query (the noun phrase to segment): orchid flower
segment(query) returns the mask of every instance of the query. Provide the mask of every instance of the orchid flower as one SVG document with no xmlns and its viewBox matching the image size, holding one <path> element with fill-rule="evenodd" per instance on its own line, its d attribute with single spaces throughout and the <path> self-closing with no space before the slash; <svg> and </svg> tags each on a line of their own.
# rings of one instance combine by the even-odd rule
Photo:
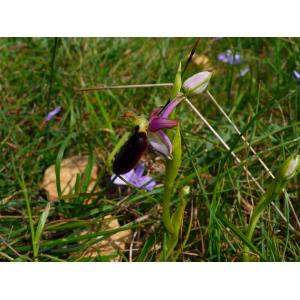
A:
<svg viewBox="0 0 300 300">
<path fill-rule="evenodd" d="M 199 95 L 205 91 L 209 83 L 212 73 L 207 71 L 203 71 L 196 74 L 184 81 L 183 85 L 184 95 L 180 93 L 168 104 L 163 108 L 155 108 L 151 113 L 149 122 L 148 127 L 148 138 L 149 142 L 154 149 L 161 153 L 169 159 L 172 159 L 172 144 L 165 132 L 162 129 L 169 128 L 177 127 L 178 121 L 174 120 L 168 118 L 169 116 L 179 103 L 183 100 L 186 95 Z"/>
<path fill-rule="evenodd" d="M 144 171 L 145 167 L 144 164 L 138 164 L 135 169 L 130 170 L 128 173 L 119 176 L 121 177 L 121 178 L 118 177 L 114 174 L 111 176 L 111 179 L 115 185 L 127 185 L 127 183 L 121 179 L 122 178 L 123 178 L 128 182 L 137 188 L 139 188 L 143 187 L 147 190 L 153 190 L 156 184 L 156 182 L 152 177 L 148 176 L 143 176 Z"/>
<path fill-rule="evenodd" d="M 177 126 L 178 122 L 177 120 L 173 120 L 168 118 L 169 116 L 179 103 L 185 98 L 180 94 L 163 108 L 155 108 L 152 112 L 150 116 L 148 127 L 148 140 L 151 146 L 160 153 L 169 159 L 173 159 L 172 151 L 173 151 L 172 147 L 172 143 L 167 135 L 162 129 L 168 128 L 172 128 Z"/>
</svg>

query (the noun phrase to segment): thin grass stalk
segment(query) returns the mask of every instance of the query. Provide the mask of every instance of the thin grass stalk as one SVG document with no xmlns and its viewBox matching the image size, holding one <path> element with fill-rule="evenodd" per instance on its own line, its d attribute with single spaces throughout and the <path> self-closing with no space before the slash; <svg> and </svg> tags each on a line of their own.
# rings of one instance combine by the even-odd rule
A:
<svg viewBox="0 0 300 300">
<path fill-rule="evenodd" d="M 104 85 L 95 87 L 83 88 L 75 88 L 74 91 L 77 92 L 91 92 L 95 91 L 112 90 L 128 89 L 141 88 L 147 88 L 166 87 L 172 87 L 173 85 L 173 83 L 157 83 L 153 84 L 142 84 L 124 85 L 108 86 Z"/>
<path fill-rule="evenodd" d="M 230 154 L 231 154 L 238 164 L 242 166 L 242 167 L 246 173 L 253 181 L 262 193 L 265 193 L 265 191 L 262 187 L 247 168 L 237 156 L 230 148 L 228 145 L 222 138 L 214 129 L 201 113 L 197 110 L 193 104 L 186 98 L 184 99 L 186 102 L 190 107 L 199 117 L 209 129 L 216 137 Z M 276 210 L 284 221 L 287 223 L 291 230 L 295 231 L 295 229 L 287 220 L 283 214 L 272 201 L 272 205 Z"/>
<path fill-rule="evenodd" d="M 275 176 L 260 157 L 259 156 L 255 150 L 241 133 L 237 126 L 235 124 L 226 113 L 218 103 L 216 100 L 208 90 L 207 93 L 208 95 L 212 101 L 217 107 L 223 115 L 233 127 L 236 132 L 240 135 L 242 139 L 246 144 L 248 146 L 250 150 L 255 156 L 268 173 L 271 177 L 274 180 Z M 286 197 L 287 197 L 289 205 L 292 211 L 294 217 L 299 228 L 300 228 L 300 222 L 293 206 L 290 199 L 285 189 L 284 192 Z M 285 218 L 285 222 L 287 222 L 286 218 L 284 216 L 277 206 L 272 202 L 272 205 L 281 216 Z"/>
<path fill-rule="evenodd" d="M 208 95 L 210 99 L 216 106 L 222 114 L 232 126 L 249 148 L 250 150 L 255 156 L 261 164 L 271 177 L 273 179 L 275 179 L 275 176 L 264 162 L 260 157 L 255 150 L 249 143 L 241 132 L 235 124 L 230 118 L 210 92 L 207 90 L 206 92 Z M 293 215 L 294 216 L 298 226 L 300 229 L 300 222 L 293 206 L 290 199 L 285 189 L 284 192 L 286 197 L 287 197 L 289 205 L 292 211 Z M 281 216 L 285 218 L 284 221 L 287 222 L 286 218 L 284 216 L 277 206 L 272 202 L 272 205 Z"/>
</svg>

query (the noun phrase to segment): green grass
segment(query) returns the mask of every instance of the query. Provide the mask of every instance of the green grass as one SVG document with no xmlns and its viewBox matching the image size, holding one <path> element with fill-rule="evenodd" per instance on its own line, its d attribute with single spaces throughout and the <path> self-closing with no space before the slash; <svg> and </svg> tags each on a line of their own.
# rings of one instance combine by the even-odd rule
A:
<svg viewBox="0 0 300 300">
<path fill-rule="evenodd" d="M 57 40 L 56 54 L 53 61 L 54 38 L 0 38 L 0 148 L 0 261 L 79 261 L 88 259 L 82 257 L 83 252 L 101 239 L 106 240 L 117 231 L 131 229 L 135 235 L 131 255 L 133 261 L 158 261 L 164 233 L 161 217 L 163 188 L 159 187 L 151 192 L 116 187 L 110 183 L 110 155 L 125 132 L 131 130 L 131 125 L 120 115 L 128 110 L 148 116 L 154 107 L 164 104 L 170 95 L 170 88 L 149 88 L 80 93 L 75 92 L 74 88 L 124 84 L 173 82 L 180 59 L 184 64 L 195 42 L 194 38 L 65 38 Z M 252 241 L 247 240 L 245 234 L 249 218 L 249 207 L 258 203 L 261 193 L 210 132 L 186 105 L 182 104 L 177 111 L 181 124 L 183 144 L 183 158 L 177 187 L 190 186 L 191 191 L 177 247 L 173 250 L 173 259 L 177 261 L 238 261 L 242 259 L 242 251 L 245 243 L 260 261 L 300 261 L 299 228 L 284 193 L 274 202 L 296 230 L 290 230 L 271 205 L 259 221 Z M 299 128 L 300 124 L 300 87 L 291 75 L 294 69 L 300 70 L 300 39 L 276 38 L 225 38 L 213 43 L 211 38 L 201 38 L 196 54 L 205 54 L 209 59 L 209 68 L 214 71 L 209 90 L 247 138 L 270 169 L 276 174 L 282 162 L 293 152 L 300 152 Z M 82 179 L 73 194 L 49 205 L 45 192 L 39 188 L 45 169 L 51 165 L 56 165 L 56 171 L 59 175 L 61 159 L 78 154 L 89 154 L 89 164 Z M 205 94 L 190 99 L 242 160 L 266 190 L 270 177 Z M 215 56 L 229 47 L 240 53 L 244 60 L 243 66 L 231 66 L 218 61 Z M 299 175 L 287 185 L 288 196 L 298 216 L 300 216 Z M 99 172 L 97 180 L 99 189 L 93 197 L 86 191 L 93 160 L 99 166 Z M 117 217 L 122 227 L 112 230 L 94 230 L 108 214 Z M 60 104 L 62 112 L 45 127 L 42 120 L 51 109 Z M 162 162 L 154 152 L 148 151 L 146 158 L 147 169 L 151 170 Z M 203 66 L 190 63 L 183 79 L 202 70 Z M 160 184 L 164 184 L 164 172 L 156 171 L 151 173 Z M 247 64 L 252 70 L 244 77 L 239 79 L 238 74 Z M 130 245 L 121 254 L 123 262 L 130 259 Z M 107 261 L 112 258 L 99 255 L 89 261 Z M 180 200 L 176 193 L 172 201 L 173 209 Z M 146 215 L 141 222 L 135 220 Z"/>
</svg>

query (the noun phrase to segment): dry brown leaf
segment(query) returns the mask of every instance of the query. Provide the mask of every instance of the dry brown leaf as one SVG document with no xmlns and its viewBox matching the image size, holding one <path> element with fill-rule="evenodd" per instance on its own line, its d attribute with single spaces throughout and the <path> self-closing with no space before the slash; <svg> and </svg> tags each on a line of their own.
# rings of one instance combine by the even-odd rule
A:
<svg viewBox="0 0 300 300">
<path fill-rule="evenodd" d="M 60 180 L 62 195 L 67 195 L 74 189 L 76 182 L 76 178 L 77 174 L 82 175 L 84 171 L 87 166 L 88 162 L 88 156 L 75 156 L 62 160 L 61 164 L 60 173 Z M 55 165 L 52 165 L 46 169 L 42 182 L 40 186 L 41 188 L 46 190 L 48 200 L 53 201 L 58 199 L 58 195 L 56 186 L 56 182 Z M 87 189 L 87 192 L 91 192 L 95 185 L 98 171 L 98 167 L 94 164 L 92 168 L 90 182 Z"/>
<path fill-rule="evenodd" d="M 81 257 L 87 257 L 91 258 L 96 257 L 99 255 L 104 256 L 110 256 L 125 249 L 127 243 L 130 239 L 132 234 L 132 230 L 125 230 L 116 233 L 104 240 L 102 240 L 91 246 L 81 254 Z M 74 189 L 76 182 L 76 176 L 84 173 L 88 163 L 88 156 L 74 156 L 61 161 L 60 178 L 62 194 L 67 195 Z M 53 201 L 58 199 L 58 195 L 56 187 L 56 182 L 55 165 L 52 165 L 46 169 L 40 188 L 46 189 L 48 200 Z M 98 231 L 105 231 L 119 228 L 120 226 L 118 220 L 110 215 L 105 216 L 101 225 L 89 230 L 82 231 L 78 234 L 83 234 L 94 233 Z M 94 165 L 91 172 L 91 177 L 87 192 L 91 192 L 95 185 L 97 177 L 98 167 Z M 114 261 L 120 261 L 122 256 L 117 255 L 114 259 Z M 96 188 L 95 191 L 100 190 Z M 101 239 L 101 236 L 97 238 Z"/>
<path fill-rule="evenodd" d="M 202 54 L 197 54 L 195 53 L 192 59 L 192 61 L 195 65 L 203 67 L 203 69 L 208 70 L 212 69 L 211 68 L 210 62 L 208 57 L 206 55 Z"/>
<path fill-rule="evenodd" d="M 253 205 L 251 204 L 247 201 L 243 199 L 242 200 L 242 206 L 246 215 L 251 215 L 251 214 L 253 211 Z"/>
</svg>

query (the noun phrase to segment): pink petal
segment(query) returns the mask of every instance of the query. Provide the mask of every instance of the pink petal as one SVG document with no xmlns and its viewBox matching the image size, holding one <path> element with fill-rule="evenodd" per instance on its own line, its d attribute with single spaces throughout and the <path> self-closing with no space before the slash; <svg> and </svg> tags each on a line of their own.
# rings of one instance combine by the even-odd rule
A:
<svg viewBox="0 0 300 300">
<path fill-rule="evenodd" d="M 166 128 L 171 128 L 177 126 L 177 123 L 179 123 L 175 120 L 171 120 L 166 118 L 158 117 L 152 117 L 149 124 L 149 130 L 153 132 L 155 132 L 161 129 Z"/>
<path fill-rule="evenodd" d="M 164 142 L 161 137 L 158 133 L 152 133 L 150 130 L 148 133 L 148 140 L 151 146 L 157 151 L 162 154 L 166 157 L 170 156 L 169 155 L 169 149 L 167 145 Z"/>
<path fill-rule="evenodd" d="M 165 144 L 167 145 L 168 149 L 168 153 L 167 157 L 168 159 L 172 159 L 173 158 L 172 151 L 172 144 L 170 140 L 166 134 L 161 130 L 158 131 L 158 132 Z"/>
<path fill-rule="evenodd" d="M 182 95 L 180 95 L 178 96 L 170 102 L 160 114 L 161 117 L 164 118 L 168 118 L 168 117 L 172 112 L 175 108 L 183 99 Z"/>
<path fill-rule="evenodd" d="M 150 117 L 157 116 L 158 116 L 160 111 L 161 111 L 161 107 L 156 107 L 158 108 L 154 108 L 151 113 L 150 116 Z"/>
</svg>

